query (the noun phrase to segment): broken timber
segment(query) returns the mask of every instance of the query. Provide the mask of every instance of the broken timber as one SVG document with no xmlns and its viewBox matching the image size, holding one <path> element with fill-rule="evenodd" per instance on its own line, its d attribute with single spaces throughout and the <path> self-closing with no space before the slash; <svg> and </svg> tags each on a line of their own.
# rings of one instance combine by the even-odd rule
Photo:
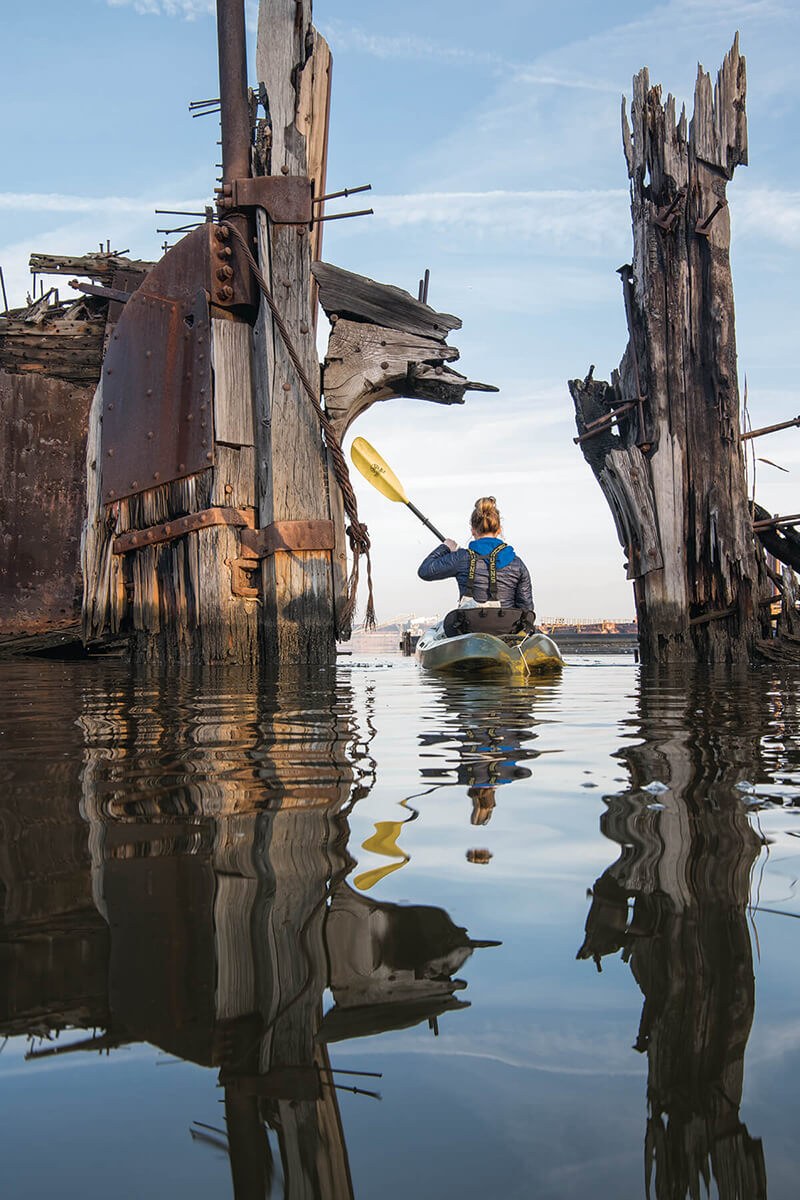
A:
<svg viewBox="0 0 800 1200">
<path fill-rule="evenodd" d="M 581 448 L 609 503 L 634 587 L 643 661 L 730 661 L 749 658 L 769 629 L 766 608 L 770 590 L 762 549 L 754 539 L 741 448 L 732 280 L 729 257 L 730 225 L 725 192 L 736 166 L 747 161 L 745 60 L 739 54 L 738 35 L 713 87 L 709 76 L 699 67 L 692 124 L 688 129 L 685 111 L 677 119 L 672 95 L 662 104 L 660 87 L 651 87 L 646 68 L 635 77 L 630 126 L 623 101 L 623 139 L 631 186 L 634 249 L 632 265 L 621 268 L 630 343 L 610 384 L 588 377 L 570 382 Z"/>
<path fill-rule="evenodd" d="M 326 409 L 340 439 L 351 423 L 375 402 L 394 397 L 420 398 L 443 404 L 463 403 L 466 390 L 497 391 L 494 386 L 472 382 L 446 365 L 460 356 L 457 349 L 446 344 L 448 332 L 461 327 L 461 321 L 452 315 L 437 312 L 398 287 L 381 284 L 319 261 L 311 267 L 319 288 L 320 303 L 331 320 L 332 328 L 324 364 L 323 385 Z"/>
</svg>

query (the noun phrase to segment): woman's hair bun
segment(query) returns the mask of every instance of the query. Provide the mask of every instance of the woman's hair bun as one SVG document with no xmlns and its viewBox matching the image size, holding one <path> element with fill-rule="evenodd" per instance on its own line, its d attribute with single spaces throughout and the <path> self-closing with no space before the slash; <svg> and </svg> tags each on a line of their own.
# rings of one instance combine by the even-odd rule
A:
<svg viewBox="0 0 800 1200">
<path fill-rule="evenodd" d="M 471 527 L 478 536 L 492 536 L 498 533 L 501 527 L 501 520 L 495 496 L 479 497 L 475 502 L 473 511 L 470 520 Z"/>
</svg>

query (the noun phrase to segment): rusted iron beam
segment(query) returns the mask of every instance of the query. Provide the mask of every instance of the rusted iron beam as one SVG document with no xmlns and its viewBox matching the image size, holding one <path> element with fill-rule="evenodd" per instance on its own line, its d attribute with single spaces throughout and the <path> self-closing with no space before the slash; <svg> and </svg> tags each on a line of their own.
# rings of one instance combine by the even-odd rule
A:
<svg viewBox="0 0 800 1200">
<path fill-rule="evenodd" d="M 244 0 L 217 0 L 217 25 L 221 112 L 222 172 L 223 184 L 250 177 L 251 172 L 250 152 L 251 148 L 251 121 L 248 91 Z M 234 218 L 243 236 L 247 235 L 247 218 L 243 216 Z"/>
<path fill-rule="evenodd" d="M 113 554 L 120 555 L 148 546 L 166 542 L 202 529 L 222 525 L 244 528 L 253 525 L 254 519 L 252 510 L 220 506 L 207 509 L 157 525 L 143 529 L 128 531 L 115 538 L 113 545 Z"/>
<path fill-rule="evenodd" d="M 800 414 L 790 420 L 744 432 L 740 436 L 741 440 L 744 441 L 775 432 L 794 427 L 800 426 Z"/>
</svg>

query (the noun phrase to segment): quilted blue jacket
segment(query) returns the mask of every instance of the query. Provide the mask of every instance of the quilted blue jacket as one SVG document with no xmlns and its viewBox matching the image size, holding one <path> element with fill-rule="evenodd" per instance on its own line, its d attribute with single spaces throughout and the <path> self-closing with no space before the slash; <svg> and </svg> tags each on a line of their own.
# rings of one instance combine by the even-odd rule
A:
<svg viewBox="0 0 800 1200">
<path fill-rule="evenodd" d="M 534 607 L 530 574 L 523 561 L 517 557 L 511 545 L 500 552 L 497 561 L 497 598 L 502 608 L 516 608 L 532 612 Z M 461 597 L 468 595 L 468 580 L 470 557 L 467 549 L 460 548 L 452 553 L 441 543 L 423 561 L 418 569 L 418 576 L 426 582 L 452 578 L 457 580 Z M 488 600 L 489 572 L 487 557 L 479 557 L 476 568 L 474 586 L 474 598 L 479 604 Z M 469 547 L 479 555 L 487 555 L 494 547 L 502 544 L 498 538 L 482 538 L 470 543 Z"/>
</svg>

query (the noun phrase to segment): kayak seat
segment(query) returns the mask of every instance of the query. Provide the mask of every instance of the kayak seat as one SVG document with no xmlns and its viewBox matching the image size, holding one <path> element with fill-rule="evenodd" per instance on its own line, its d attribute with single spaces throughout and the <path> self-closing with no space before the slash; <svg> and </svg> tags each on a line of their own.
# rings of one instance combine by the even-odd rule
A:
<svg viewBox="0 0 800 1200">
<path fill-rule="evenodd" d="M 535 631 L 535 612 L 515 608 L 475 607 L 454 609 L 447 613 L 443 622 L 445 636 L 449 638 L 471 633 L 479 633 L 490 634 L 496 637 L 507 637 Z"/>
</svg>

